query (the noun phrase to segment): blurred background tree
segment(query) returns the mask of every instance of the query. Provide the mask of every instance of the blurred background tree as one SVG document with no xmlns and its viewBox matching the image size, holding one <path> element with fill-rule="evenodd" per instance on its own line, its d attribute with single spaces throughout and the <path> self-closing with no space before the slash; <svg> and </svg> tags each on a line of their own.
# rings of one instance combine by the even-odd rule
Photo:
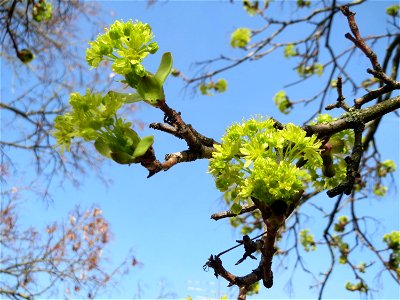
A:
<svg viewBox="0 0 400 300">
<path fill-rule="evenodd" d="M 81 86 L 92 87 L 101 81 L 108 82 L 99 73 L 90 75 L 84 61 L 79 53 L 84 52 L 86 42 L 82 40 L 82 21 L 88 27 L 93 26 L 97 30 L 102 27 L 99 6 L 94 2 L 75 1 L 15 0 L 2 0 L 0 4 L 0 27 L 2 67 L 1 98 L 1 139 L 0 144 L 1 166 L 1 198 L 0 221 L 1 227 L 0 296 L 12 299 L 30 299 L 63 293 L 68 297 L 73 293 L 84 298 L 94 298 L 99 291 L 115 284 L 114 278 L 129 269 L 129 265 L 135 259 L 130 254 L 113 268 L 104 264 L 107 259 L 103 253 L 104 247 L 108 244 L 111 230 L 100 209 L 95 207 L 87 210 L 78 207 L 62 220 L 43 228 L 34 224 L 28 227 L 20 218 L 24 201 L 36 201 L 35 198 L 45 199 L 48 204 L 52 196 L 48 191 L 53 179 L 60 175 L 76 184 L 81 180 L 76 175 L 82 176 L 87 169 L 97 169 L 101 162 L 79 143 L 74 146 L 67 160 L 54 149 L 54 142 L 51 136 L 54 116 L 66 111 L 69 93 Z M 36 174 L 33 178 L 26 178 L 23 170 L 18 169 L 16 162 L 8 155 L 19 151 L 31 161 Z M 5 76 L 4 65 L 13 73 Z M 5 96 L 4 89 L 12 92 Z"/>
</svg>

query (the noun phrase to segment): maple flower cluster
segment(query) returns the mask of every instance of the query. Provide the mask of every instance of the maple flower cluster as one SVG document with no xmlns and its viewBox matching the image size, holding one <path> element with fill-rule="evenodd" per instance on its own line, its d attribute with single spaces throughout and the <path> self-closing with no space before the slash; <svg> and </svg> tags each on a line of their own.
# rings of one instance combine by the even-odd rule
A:
<svg viewBox="0 0 400 300">
<path fill-rule="evenodd" d="M 299 127 L 289 123 L 282 129 L 277 129 L 274 120 L 257 117 L 241 123 L 230 126 L 223 137 L 221 145 L 213 145 L 216 149 L 210 162 L 209 171 L 215 178 L 217 188 L 224 192 L 232 190 L 232 201 L 238 203 L 252 197 L 270 204 L 277 200 L 291 201 L 295 193 L 305 189 L 311 178 L 308 170 L 317 168 L 323 163 L 320 154 L 321 143 L 315 135 L 306 136 L 306 132 Z M 296 165 L 300 160 L 306 161 L 301 168 Z"/>
<path fill-rule="evenodd" d="M 144 67 L 141 63 L 148 55 L 156 53 L 158 49 L 158 44 L 152 41 L 154 37 L 150 24 L 130 20 L 126 22 L 116 21 L 109 27 L 104 34 L 99 34 L 95 41 L 89 43 L 90 47 L 86 50 L 86 60 L 89 65 L 95 68 L 99 65 L 102 60 L 112 61 L 112 70 L 116 73 L 125 76 L 129 85 L 135 88 L 139 80 L 146 75 L 146 71 Z"/>
</svg>

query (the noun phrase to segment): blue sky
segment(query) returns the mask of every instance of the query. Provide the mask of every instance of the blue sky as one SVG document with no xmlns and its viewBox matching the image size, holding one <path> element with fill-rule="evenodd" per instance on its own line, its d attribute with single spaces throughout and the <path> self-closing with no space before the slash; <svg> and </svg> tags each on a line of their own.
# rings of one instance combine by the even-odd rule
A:
<svg viewBox="0 0 400 300">
<path fill-rule="evenodd" d="M 182 164 L 146 180 L 147 170 L 135 165 L 129 167 L 110 162 L 104 164 L 103 172 L 113 183 L 107 187 L 92 173 L 87 174 L 78 190 L 66 181 L 62 187 L 55 184 L 51 189 L 55 202 L 49 206 L 37 199 L 23 205 L 22 216 L 26 223 L 42 224 L 62 218 L 77 204 L 89 208 L 93 202 L 100 205 L 114 232 L 113 242 L 105 253 L 115 264 L 126 255 L 130 248 L 142 265 L 130 272 L 112 292 L 100 295 L 105 298 L 133 298 L 137 292 L 138 283 L 144 288 L 142 298 L 156 298 L 160 292 L 159 281 L 165 279 L 166 289 L 176 293 L 180 299 L 190 295 L 194 298 L 217 297 L 227 293 L 235 297 L 236 290 L 228 291 L 225 279 L 216 280 L 212 272 L 204 272 L 202 268 L 210 254 L 216 254 L 234 245 L 234 241 L 240 237 L 240 233 L 230 227 L 227 221 L 214 221 L 209 218 L 211 214 L 225 209 L 220 193 L 215 189 L 213 179 L 207 172 L 207 160 L 192 163 Z M 113 11 L 113 17 L 104 15 L 105 23 L 110 24 L 116 19 L 136 19 L 151 24 L 160 48 L 158 53 L 144 62 L 149 70 L 155 69 L 163 52 L 172 51 L 175 67 L 191 75 L 195 70 L 194 62 L 216 57 L 223 52 L 238 56 L 241 50 L 232 50 L 229 45 L 230 33 L 238 27 L 261 27 L 264 23 L 259 18 L 249 17 L 239 4 L 233 5 L 225 1 L 173 1 L 157 4 L 148 8 L 145 1 L 101 1 L 104 12 Z M 168 78 L 165 88 L 168 105 L 181 112 L 184 120 L 205 135 L 219 139 L 228 125 L 256 114 L 272 116 L 283 122 L 292 122 L 299 124 L 306 120 L 313 106 L 301 107 L 286 116 L 279 113 L 272 100 L 273 95 L 285 85 L 297 79 L 292 65 L 280 51 L 261 61 L 243 65 L 222 75 L 229 83 L 228 92 L 211 97 L 206 97 L 195 94 L 178 79 Z M 317 298 L 317 292 L 308 288 L 315 282 L 299 270 L 294 273 L 293 282 L 294 293 L 289 295 L 291 269 L 277 268 L 273 289 L 263 291 L 256 298 Z M 387 197 L 380 199 L 370 198 L 363 203 L 365 211 L 384 221 L 386 228 L 377 228 L 379 235 L 399 228 L 398 214 L 399 206 L 397 189 L 391 189 Z M 399 120 L 392 114 L 383 120 L 378 138 L 383 159 L 394 159 L 399 166 Z M 384 10 L 391 2 L 372 1 L 358 11 L 357 16 L 361 31 L 370 34 L 380 33 L 386 27 Z M 355 281 L 353 276 L 345 267 L 339 267 L 327 287 L 325 295 L 330 298 L 351 298 L 359 295 L 347 293 L 344 289 L 345 281 Z M 160 160 L 165 154 L 185 149 L 185 144 L 165 134 L 145 129 L 140 135 L 155 134 L 155 149 Z M 399 293 L 392 279 L 383 273 L 381 289 L 377 279 L 372 278 L 378 291 L 377 298 L 397 298 Z M 327 254 L 320 249 L 318 253 L 305 254 L 309 267 L 318 273 L 327 270 Z M 134 117 L 148 123 L 163 121 L 161 112 L 142 104 Z M 317 80 L 287 89 L 289 96 L 294 99 L 312 95 L 316 90 Z M 303 211 L 313 215 L 306 225 L 318 236 L 318 230 L 323 229 L 327 221 L 310 206 L 306 206 Z M 343 36 L 348 30 L 345 19 L 336 18 L 335 38 L 338 48 L 349 43 Z M 369 66 L 364 56 L 356 56 L 352 73 L 363 72 Z M 245 274 L 258 264 L 253 261 L 246 261 L 242 266 L 231 268 L 234 273 Z M 225 265 L 233 264 L 244 254 L 240 251 L 233 251 L 224 258 Z M 329 208 L 334 201 L 323 194 L 318 199 L 318 204 Z M 268 12 L 272 14 L 284 14 L 279 4 L 271 6 Z M 29 165 L 29 157 L 22 157 L 19 168 Z M 371 22 L 371 16 L 377 9 L 383 11 Z M 33 170 L 27 169 L 26 180 L 34 176 Z M 345 86 L 343 91 L 352 99 L 349 88 Z M 334 90 L 328 98 L 332 101 L 337 98 Z M 293 32 L 286 38 L 293 38 L 297 33 Z M 6 74 L 7 66 L 3 66 L 2 74 Z M 84 51 L 76 54 L 84 57 Z M 395 182 L 399 181 L 396 173 Z"/>
</svg>

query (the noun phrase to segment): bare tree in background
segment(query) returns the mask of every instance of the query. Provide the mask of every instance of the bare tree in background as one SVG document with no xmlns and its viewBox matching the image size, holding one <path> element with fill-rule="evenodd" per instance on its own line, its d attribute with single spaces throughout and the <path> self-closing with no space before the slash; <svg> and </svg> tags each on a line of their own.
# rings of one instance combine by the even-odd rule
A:
<svg viewBox="0 0 400 300">
<path fill-rule="evenodd" d="M 84 60 L 84 48 L 87 42 L 81 40 L 81 31 L 85 28 L 90 31 L 92 26 L 101 27 L 101 22 L 96 16 L 98 9 L 96 2 L 70 1 L 56 1 L 52 5 L 45 1 L 40 0 L 34 1 L 28 0 L 24 1 L 15 0 L 1 2 L 1 16 L 0 20 L 3 64 L 9 65 L 13 71 L 11 75 L 12 81 L 2 83 L 2 97 L 0 105 L 2 110 L 2 137 L 0 142 L 2 159 L 2 164 L 12 169 L 13 162 L 8 155 L 9 151 L 24 151 L 31 154 L 38 173 L 50 179 L 57 172 L 61 172 L 71 180 L 75 180 L 71 174 L 77 172 L 83 172 L 86 166 L 95 167 L 97 159 L 84 147 L 78 143 L 68 157 L 62 157 L 54 148 L 54 142 L 50 135 L 53 128 L 53 120 L 55 116 L 65 111 L 68 97 L 71 92 L 78 87 L 84 87 L 89 88 L 99 83 L 100 78 L 106 83 L 108 78 L 101 78 L 99 73 L 89 73 Z M 78 20 L 86 23 L 85 27 L 78 28 L 76 24 Z M 12 136 L 6 133 L 12 131 Z M 45 9 L 50 10 L 47 15 Z"/>
<path fill-rule="evenodd" d="M 24 229 L 20 227 L 20 214 L 18 210 L 20 191 L 16 187 L 11 190 L 2 192 L 2 207 L 0 211 L 0 234 L 1 240 L 0 269 L 0 296 L 12 299 L 32 299 L 51 295 L 55 297 L 62 295 L 67 298 L 71 297 L 94 298 L 100 290 L 110 289 L 115 283 L 116 276 L 129 271 L 130 264 L 135 265 L 136 260 L 131 254 L 116 267 L 110 268 L 105 257 L 106 245 L 110 242 L 111 233 L 109 223 L 104 217 L 101 209 L 94 207 L 92 209 L 84 210 L 77 208 L 71 212 L 66 220 L 50 224 L 43 230 L 34 226 Z"/>
<path fill-rule="evenodd" d="M 12 299 L 30 299 L 41 297 L 56 296 L 94 298 L 100 290 L 105 290 L 114 286 L 117 277 L 128 271 L 130 265 L 137 266 L 137 260 L 130 254 L 116 266 L 112 267 L 107 259 L 107 247 L 111 234 L 109 223 L 103 216 L 100 208 L 94 207 L 88 210 L 77 208 L 64 220 L 51 224 L 46 228 L 38 228 L 35 224 L 25 229 L 26 222 L 21 222 L 21 214 L 20 207 L 27 196 L 24 190 L 34 192 L 34 183 L 19 181 L 22 176 L 15 153 L 28 153 L 35 168 L 36 174 L 44 180 L 45 186 L 39 186 L 38 198 L 49 198 L 48 189 L 54 176 L 59 174 L 75 183 L 79 181 L 75 175 L 84 172 L 86 168 L 97 168 L 100 161 L 78 142 L 69 155 L 61 156 L 54 148 L 54 141 L 51 135 L 54 117 L 67 109 L 69 94 L 78 87 L 89 88 L 99 83 L 100 78 L 106 83 L 108 78 L 103 78 L 97 73 L 89 73 L 83 56 L 86 42 L 81 40 L 83 28 L 89 31 L 93 25 L 97 29 L 103 26 L 97 15 L 99 8 L 95 2 L 75 1 L 55 1 L 51 3 L 41 0 L 1 0 L 0 5 L 0 31 L 2 64 L 12 70 L 11 81 L 7 83 L 2 73 L 1 122 L 2 135 L 0 140 L 1 162 L 0 168 L 2 189 L 1 193 L 0 226 L 1 253 L 0 258 L 0 296 Z M 78 27 L 78 21 L 87 23 L 85 27 Z"/>
</svg>

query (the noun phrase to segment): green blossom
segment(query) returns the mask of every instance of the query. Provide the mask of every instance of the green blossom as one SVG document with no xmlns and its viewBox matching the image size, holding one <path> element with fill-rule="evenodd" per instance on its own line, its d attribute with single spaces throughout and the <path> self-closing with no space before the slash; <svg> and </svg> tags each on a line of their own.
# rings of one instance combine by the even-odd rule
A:
<svg viewBox="0 0 400 300">
<path fill-rule="evenodd" d="M 296 45 L 291 44 L 287 44 L 289 45 L 285 46 L 284 51 L 284 56 L 287 58 L 291 57 L 299 55 L 298 54 L 298 52 L 295 46 Z"/>
<path fill-rule="evenodd" d="M 110 92 L 104 96 L 100 94 L 95 94 L 87 90 L 85 96 L 78 93 L 71 93 L 69 102 L 72 107 L 72 111 L 61 116 L 57 116 L 55 120 L 55 130 L 52 134 L 56 139 L 61 152 L 70 149 L 72 139 L 76 138 L 80 138 L 86 141 L 95 141 L 95 147 L 98 152 L 104 156 L 110 158 L 119 163 L 124 164 L 134 163 L 136 157 L 142 156 L 153 143 L 153 136 L 149 136 L 142 139 L 131 128 L 131 123 L 127 122 L 122 118 L 117 116 L 117 112 L 126 101 L 124 94 Z"/>
<path fill-rule="evenodd" d="M 396 4 L 398 5 L 394 5 L 387 7 L 386 12 L 389 16 L 396 17 L 399 15 L 400 5 Z"/>
<path fill-rule="evenodd" d="M 250 42 L 251 36 L 251 31 L 247 28 L 237 28 L 232 34 L 230 43 L 233 48 L 244 48 Z"/>
<path fill-rule="evenodd" d="M 373 192 L 376 196 L 380 196 L 381 197 L 385 196 L 388 190 L 389 189 L 385 186 L 379 183 L 376 183 L 374 187 Z"/>
<path fill-rule="evenodd" d="M 89 65 L 95 68 L 104 60 L 111 61 L 113 71 L 124 76 L 129 74 L 132 79 L 129 83 L 133 83 L 134 89 L 139 79 L 146 75 L 146 70 L 140 63 L 150 54 L 154 54 L 158 49 L 158 44 L 152 41 L 154 37 L 150 25 L 137 21 L 133 22 L 130 20 L 127 22 L 117 21 L 108 28 L 105 33 L 98 36 L 95 41 L 88 42 L 90 46 L 86 52 L 86 60 Z"/>
<path fill-rule="evenodd" d="M 384 177 L 389 173 L 395 172 L 396 170 L 396 165 L 394 161 L 392 160 L 385 160 L 387 161 L 380 162 L 378 165 L 377 175 L 380 177 Z"/>
<path fill-rule="evenodd" d="M 393 231 L 390 233 L 386 234 L 383 236 L 383 240 L 387 245 L 390 248 L 394 250 L 400 250 L 400 231 Z"/>
<path fill-rule="evenodd" d="M 306 132 L 299 127 L 289 123 L 283 130 L 276 129 L 274 120 L 258 117 L 239 124 L 234 124 L 228 128 L 222 139 L 221 145 L 214 145 L 216 151 L 213 152 L 213 157 L 210 161 L 209 172 L 214 176 L 217 188 L 224 192 L 233 187 L 235 191 L 235 198 L 242 200 L 254 197 L 269 204 L 276 200 L 285 200 L 289 202 L 296 193 L 306 188 L 311 178 L 308 169 L 314 169 L 322 164 L 319 148 L 322 144 L 313 136 L 306 137 Z M 307 163 L 301 169 L 295 165 L 301 159 L 306 159 Z"/>
<path fill-rule="evenodd" d="M 304 229 L 299 232 L 300 242 L 304 248 L 305 251 L 307 252 L 316 250 L 316 244 L 314 240 L 314 236 L 311 234 L 309 229 Z"/>
<path fill-rule="evenodd" d="M 94 140 L 99 137 L 100 137 L 103 131 L 115 125 L 129 127 L 130 123 L 123 125 L 121 120 L 117 122 L 116 117 L 116 113 L 123 103 L 125 99 L 114 94 L 110 93 L 103 97 L 101 94 L 95 94 L 87 90 L 85 95 L 81 95 L 80 93 L 71 93 L 69 102 L 72 107 L 72 111 L 61 116 L 57 116 L 55 120 L 55 130 L 53 134 L 62 150 L 69 150 L 72 138 L 81 138 L 87 141 Z"/>
<path fill-rule="evenodd" d="M 289 113 L 292 108 L 293 105 L 288 96 L 287 96 L 285 91 L 281 90 L 282 91 L 277 92 L 274 97 L 273 99 L 275 104 L 282 113 L 287 114 Z"/>
<path fill-rule="evenodd" d="M 352 282 L 347 282 L 345 286 L 345 288 L 349 291 L 358 291 L 363 293 L 367 293 L 369 291 L 369 287 L 364 282 L 360 280 L 358 283 L 354 284 L 350 283 Z"/>
<path fill-rule="evenodd" d="M 202 95 L 211 96 L 213 96 L 213 93 L 210 91 L 213 90 L 219 93 L 222 93 L 226 91 L 228 86 L 228 82 L 224 79 L 220 79 L 216 82 L 212 81 L 206 84 L 205 83 L 200 85 L 199 88 L 200 91 Z"/>
<path fill-rule="evenodd" d="M 299 0 L 297 0 L 297 6 L 301 8 L 308 7 L 311 5 L 311 1 Z"/>
<path fill-rule="evenodd" d="M 347 225 L 349 221 L 349 220 L 347 216 L 341 216 L 338 218 L 338 222 L 334 224 L 334 230 L 337 232 L 344 232 L 346 224 Z"/>
<path fill-rule="evenodd" d="M 243 0 L 243 6 L 244 8 L 250 16 L 254 16 L 258 11 L 259 1 L 255 1 Z"/>
<path fill-rule="evenodd" d="M 33 19 L 37 22 L 42 22 L 43 20 L 48 21 L 51 19 L 52 15 L 52 4 L 45 1 L 40 1 L 33 6 L 32 15 Z"/>
<path fill-rule="evenodd" d="M 303 63 L 301 63 L 296 69 L 296 70 L 301 77 L 305 77 L 310 76 L 316 74 L 319 76 L 323 75 L 324 67 L 322 64 L 318 63 L 317 63 L 310 65 L 306 65 Z"/>
</svg>

